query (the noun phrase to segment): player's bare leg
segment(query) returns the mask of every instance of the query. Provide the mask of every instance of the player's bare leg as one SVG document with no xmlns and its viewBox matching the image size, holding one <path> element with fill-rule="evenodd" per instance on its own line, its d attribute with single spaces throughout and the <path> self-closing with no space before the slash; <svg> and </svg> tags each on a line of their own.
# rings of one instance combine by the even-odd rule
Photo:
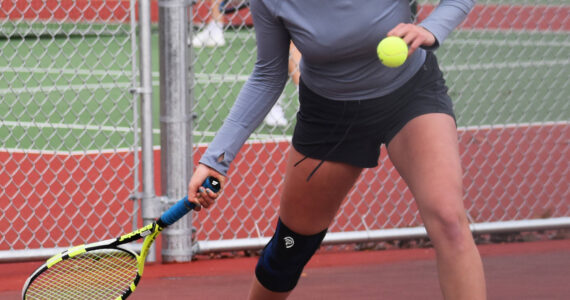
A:
<svg viewBox="0 0 570 300">
<path fill-rule="evenodd" d="M 306 235 L 317 233 L 327 228 L 333 220 L 342 202 L 360 175 L 362 168 L 355 167 L 344 163 L 334 162 L 324 162 L 307 182 L 307 178 L 320 162 L 320 160 L 308 158 L 296 166 L 293 165 L 305 157 L 291 147 L 287 167 L 279 213 L 282 220 L 295 232 Z"/>
<path fill-rule="evenodd" d="M 297 233 L 305 235 L 312 235 L 327 229 L 333 220 L 342 202 L 356 181 L 362 169 L 344 163 L 328 162 L 323 163 L 308 182 L 307 177 L 321 161 L 308 158 L 296 166 L 293 165 L 305 157 L 291 147 L 283 189 L 279 215 L 284 224 Z M 261 285 L 255 278 L 250 291 L 249 299 L 261 300 L 265 299 L 270 300 L 285 299 L 290 293 L 277 293 L 270 291 Z"/>
<path fill-rule="evenodd" d="M 445 299 L 486 299 L 486 288 L 482 262 L 468 226 L 468 222 L 463 203 L 462 175 L 457 140 L 457 132 L 454 121 L 449 115 L 433 113 L 421 116 L 412 120 L 393 138 L 388 147 L 388 152 L 391 160 L 409 187 L 417 202 L 424 223 L 435 248 L 441 289 Z"/>
</svg>

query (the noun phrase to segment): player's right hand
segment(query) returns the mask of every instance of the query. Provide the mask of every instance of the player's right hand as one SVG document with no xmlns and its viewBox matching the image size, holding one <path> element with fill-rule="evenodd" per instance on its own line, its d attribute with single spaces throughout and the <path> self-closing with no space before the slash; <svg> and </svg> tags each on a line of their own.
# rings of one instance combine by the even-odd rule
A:
<svg viewBox="0 0 570 300">
<path fill-rule="evenodd" d="M 437 41 L 434 35 L 429 31 L 423 27 L 415 24 L 405 23 L 400 23 L 386 34 L 389 36 L 396 36 L 400 37 L 405 41 L 408 46 L 408 56 L 410 56 L 418 47 L 423 46 L 433 46 Z"/>
<path fill-rule="evenodd" d="M 195 170 L 189 183 L 188 190 L 188 198 L 190 202 L 197 204 L 195 210 L 197 211 L 201 210 L 201 207 L 208 208 L 215 203 L 216 198 L 220 195 L 221 189 L 216 193 L 207 188 L 202 187 L 202 183 L 205 181 L 207 177 L 212 176 L 219 180 L 222 188 L 223 189 L 226 177 L 221 174 L 215 170 L 203 164 L 199 164 Z"/>
</svg>

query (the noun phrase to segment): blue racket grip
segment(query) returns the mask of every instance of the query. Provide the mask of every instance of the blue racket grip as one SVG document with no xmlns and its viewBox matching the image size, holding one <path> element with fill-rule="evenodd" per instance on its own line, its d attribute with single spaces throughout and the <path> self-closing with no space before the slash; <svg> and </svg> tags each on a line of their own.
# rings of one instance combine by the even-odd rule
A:
<svg viewBox="0 0 570 300">
<path fill-rule="evenodd" d="M 196 207 L 195 203 L 188 201 L 188 196 L 186 196 L 177 202 L 159 217 L 159 222 L 166 226 L 170 225 L 174 223 L 184 216 Z M 214 192 L 218 192 L 221 187 L 219 180 L 214 177 L 209 176 L 203 183 L 202 187 L 212 190 Z"/>
</svg>

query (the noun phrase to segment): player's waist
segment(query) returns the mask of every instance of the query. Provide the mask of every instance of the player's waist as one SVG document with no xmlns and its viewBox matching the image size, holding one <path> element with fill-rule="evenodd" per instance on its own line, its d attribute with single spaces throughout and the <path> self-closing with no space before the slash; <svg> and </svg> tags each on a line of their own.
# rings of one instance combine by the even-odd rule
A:
<svg viewBox="0 0 570 300">
<path fill-rule="evenodd" d="M 319 95 L 332 100 L 347 101 L 372 99 L 384 96 L 389 94 L 401 87 L 413 77 L 424 63 L 426 55 L 424 50 L 420 49 L 409 58 L 403 66 L 393 69 L 387 69 L 379 64 L 371 63 L 334 69 L 320 68 L 312 68 L 306 65 L 301 69 L 301 75 L 306 86 Z"/>
</svg>

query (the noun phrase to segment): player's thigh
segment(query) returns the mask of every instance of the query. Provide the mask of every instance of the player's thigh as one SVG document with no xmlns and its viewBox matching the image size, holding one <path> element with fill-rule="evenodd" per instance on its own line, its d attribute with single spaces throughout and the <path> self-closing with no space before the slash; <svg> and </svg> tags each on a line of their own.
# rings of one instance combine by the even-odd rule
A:
<svg viewBox="0 0 570 300">
<path fill-rule="evenodd" d="M 321 161 L 307 158 L 295 166 L 295 164 L 306 157 L 291 147 L 288 160 L 279 213 L 282 220 L 290 229 L 300 234 L 310 235 L 321 231 L 328 227 L 334 218 L 342 202 L 358 178 L 362 168 L 352 166 L 344 163 L 325 161 L 308 181 L 308 176 L 318 165 Z"/>
<path fill-rule="evenodd" d="M 398 171 L 409 187 L 417 202 L 423 217 L 429 217 L 430 212 L 441 214 L 443 210 L 448 210 L 451 214 L 463 211 L 462 196 L 462 173 L 458 148 L 457 131 L 454 120 L 451 116 L 441 113 L 430 113 L 414 118 L 403 127 L 390 142 L 388 146 L 388 153 L 391 160 Z"/>
</svg>

